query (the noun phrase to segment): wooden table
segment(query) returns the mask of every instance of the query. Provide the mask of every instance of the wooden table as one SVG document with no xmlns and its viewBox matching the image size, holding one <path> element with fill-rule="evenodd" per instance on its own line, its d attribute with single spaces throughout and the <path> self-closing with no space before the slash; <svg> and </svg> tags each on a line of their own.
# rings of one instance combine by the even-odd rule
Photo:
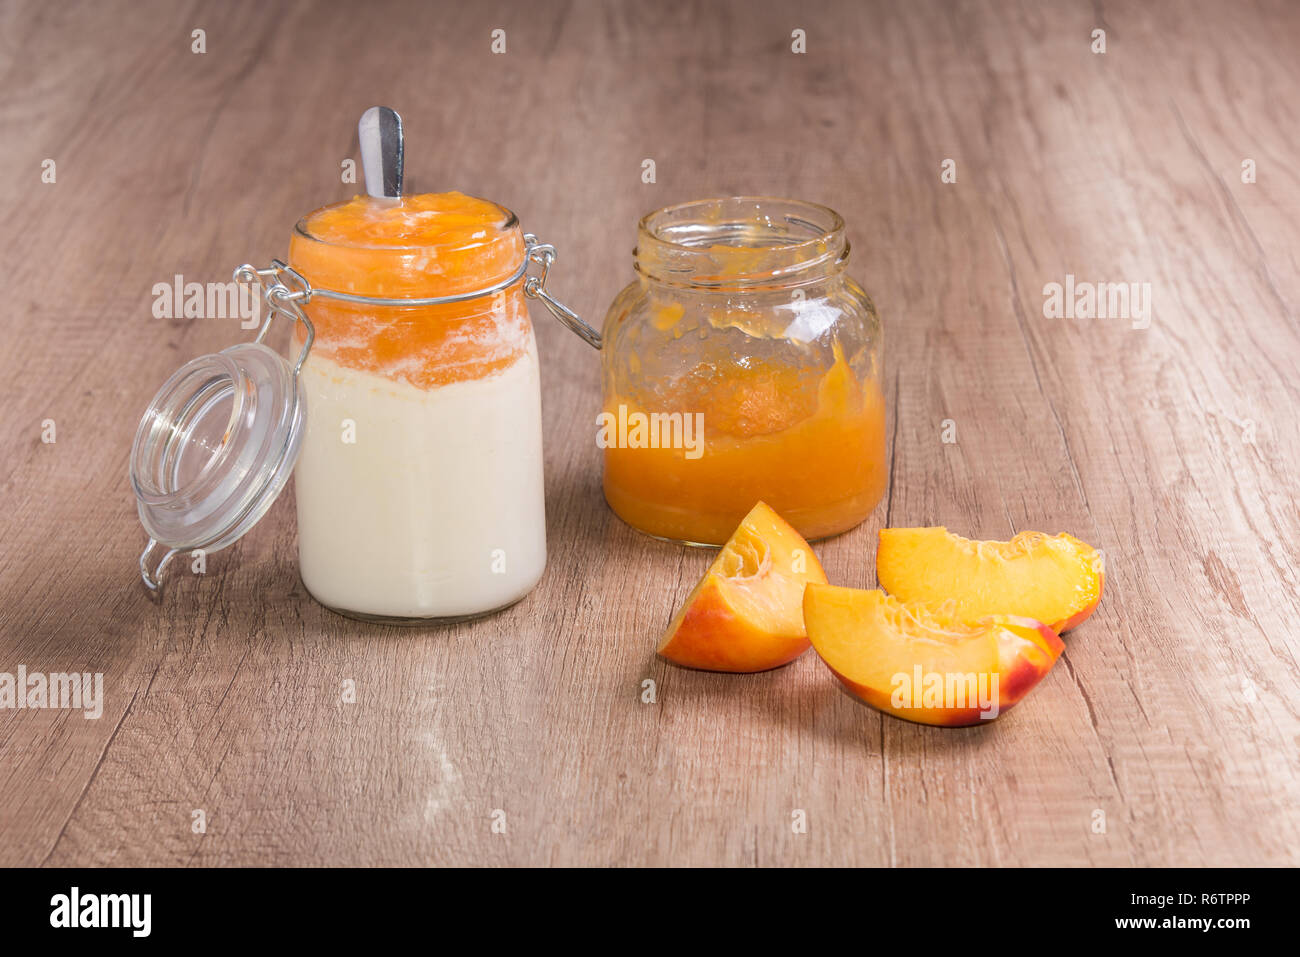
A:
<svg viewBox="0 0 1300 957">
<path fill-rule="evenodd" d="M 364 19 L 344 4 L 26 3 L 0 13 L 0 183 L 5 304 L 0 371 L 0 670 L 103 672 L 103 717 L 58 710 L 0 710 L 0 865 L 708 864 L 1016 865 L 1294 864 L 1300 861 L 1300 573 L 1298 328 L 1300 11 L 1293 5 L 1143 4 L 369 4 Z M 980 539 L 1065 529 L 1107 551 L 1106 597 L 1047 680 L 1006 720 L 966 731 L 921 727 L 878 714 L 846 696 L 812 653 L 780 671 L 746 677 L 687 672 L 656 658 L 653 643 L 712 555 L 655 542 L 623 526 L 602 503 L 594 422 L 599 400 L 597 355 L 539 310 L 551 563 L 537 591 L 505 613 L 472 624 L 413 630 L 361 625 L 324 611 L 299 583 L 291 489 L 249 535 L 196 574 L 180 563 L 160 601 L 147 598 L 135 565 L 143 541 L 126 475 L 136 421 L 159 384 L 185 360 L 249 337 L 236 320 L 154 318 L 154 283 L 226 280 L 235 264 L 281 256 L 299 214 L 357 191 L 340 180 L 360 112 L 379 102 L 400 109 L 407 123 L 409 189 L 459 188 L 502 201 L 561 251 L 551 288 L 596 321 L 631 273 L 635 220 L 651 208 L 715 193 L 782 194 L 826 202 L 847 219 L 856 274 L 886 318 L 892 478 L 886 501 L 862 527 L 817 547 L 833 582 L 871 587 L 877 528 L 938 523 Z M 1074 281 L 1150 283 L 1151 321 L 1045 317 L 1043 286 Z M 506 30 L 506 53 L 491 53 L 493 29 Z"/>
</svg>

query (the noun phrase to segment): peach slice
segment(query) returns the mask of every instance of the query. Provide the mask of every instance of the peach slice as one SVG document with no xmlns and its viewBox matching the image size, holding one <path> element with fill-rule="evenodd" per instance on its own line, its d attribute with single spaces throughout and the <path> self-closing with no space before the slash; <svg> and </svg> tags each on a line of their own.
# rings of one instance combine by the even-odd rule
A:
<svg viewBox="0 0 1300 957">
<path fill-rule="evenodd" d="M 1039 621 L 1001 614 L 970 625 L 953 618 L 953 605 L 906 604 L 880 591 L 811 584 L 805 590 L 803 605 L 808 635 L 818 655 L 854 695 L 879 710 L 922 724 L 969 727 L 997 717 L 1019 702 L 1053 666 L 1065 647 L 1057 634 Z"/>
<path fill-rule="evenodd" d="M 707 670 L 748 673 L 776 668 L 795 659 L 810 647 L 802 616 L 802 594 L 807 582 L 826 583 L 826 574 L 808 543 L 770 507 L 760 501 L 745 517 L 669 625 L 658 646 L 658 653 L 681 666 Z"/>
<path fill-rule="evenodd" d="M 956 602 L 956 615 L 969 622 L 994 614 L 1010 614 L 1042 621 L 1059 634 L 1078 625 L 1092 613 L 1101 598 L 1104 580 L 1103 553 L 1065 533 L 1053 537 L 1040 532 L 1023 532 L 1007 542 L 969 540 L 948 532 L 945 527 L 881 529 L 876 559 L 877 575 L 881 587 L 904 602 Z"/>
</svg>

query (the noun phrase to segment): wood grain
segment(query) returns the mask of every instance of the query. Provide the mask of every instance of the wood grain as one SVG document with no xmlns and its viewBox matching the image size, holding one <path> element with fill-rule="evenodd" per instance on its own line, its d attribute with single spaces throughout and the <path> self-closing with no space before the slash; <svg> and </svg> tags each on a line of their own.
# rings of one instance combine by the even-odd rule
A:
<svg viewBox="0 0 1300 957">
<path fill-rule="evenodd" d="M 5 288 L 0 369 L 0 669 L 103 671 L 107 700 L 101 720 L 61 711 L 0 711 L 0 865 L 456 864 L 1011 865 L 1297 864 L 1300 860 L 1300 513 L 1297 509 L 1300 222 L 1300 10 L 1286 3 L 530 4 L 339 4 L 27 3 L 0 6 L 0 254 Z M 854 268 L 885 317 L 892 442 L 889 498 L 864 526 L 817 547 L 833 582 L 871 586 L 877 528 L 940 523 L 977 538 L 1066 529 L 1107 551 L 1107 596 L 1046 681 L 1006 721 L 962 732 L 909 725 L 856 704 L 811 654 L 772 674 L 736 677 L 687 672 L 655 659 L 653 640 L 710 558 L 636 535 L 603 506 L 593 423 L 599 397 L 596 354 L 541 313 L 550 566 L 534 595 L 488 621 L 414 631 L 359 625 L 315 605 L 298 581 L 291 489 L 253 532 L 194 576 L 182 565 L 161 602 L 147 599 L 135 570 L 142 539 L 126 477 L 130 437 L 154 389 L 184 360 L 248 337 L 233 321 L 153 319 L 151 286 L 172 277 L 224 281 L 235 264 L 281 256 L 298 215 L 349 194 L 339 163 L 355 153 L 355 118 L 375 102 L 395 106 L 407 121 L 409 189 L 459 188 L 502 201 L 561 252 L 552 287 L 593 319 L 630 278 L 635 220 L 653 207 L 713 194 L 770 193 L 824 201 L 848 220 Z M 1069 274 L 1084 280 L 1152 283 L 1153 321 L 1044 319 L 1042 287 Z M 507 30 L 507 54 L 490 54 L 491 29 Z M 792 29 L 807 31 L 807 54 L 790 52 Z M 657 183 L 641 183 L 642 159 L 656 160 Z M 957 183 L 939 181 L 943 159 L 956 160 Z M 193 29 L 206 29 L 207 53 L 191 53 Z M 1096 27 L 1108 31 L 1105 54 L 1089 50 Z M 207 833 L 192 833 L 192 810 L 206 811 Z M 808 833 L 792 833 L 793 810 L 806 811 Z M 40 182 L 45 158 L 56 160 L 57 182 Z M 1242 160 L 1257 163 L 1257 183 L 1242 183 Z M 645 678 L 657 682 L 657 703 L 640 700 Z M 43 420 L 56 420 L 57 442 L 41 442 Z"/>
</svg>

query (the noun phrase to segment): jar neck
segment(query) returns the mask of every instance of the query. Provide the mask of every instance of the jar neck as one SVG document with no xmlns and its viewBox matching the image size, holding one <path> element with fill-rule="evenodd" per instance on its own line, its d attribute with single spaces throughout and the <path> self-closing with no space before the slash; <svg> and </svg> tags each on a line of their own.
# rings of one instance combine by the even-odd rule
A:
<svg viewBox="0 0 1300 957">
<path fill-rule="evenodd" d="M 641 219 L 634 257 L 636 270 L 649 282 L 688 289 L 762 292 L 801 287 L 824 282 L 841 274 L 850 252 L 842 218 L 830 208 L 800 201 L 762 197 L 735 197 L 691 202 L 661 209 Z"/>
</svg>

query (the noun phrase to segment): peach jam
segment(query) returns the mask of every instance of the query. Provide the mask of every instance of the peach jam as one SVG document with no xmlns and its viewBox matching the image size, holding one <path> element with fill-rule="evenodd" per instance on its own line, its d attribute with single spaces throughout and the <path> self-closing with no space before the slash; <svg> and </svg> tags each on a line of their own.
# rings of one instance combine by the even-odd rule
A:
<svg viewBox="0 0 1300 957">
<path fill-rule="evenodd" d="M 524 238 L 514 214 L 488 201 L 452 192 L 387 198 L 363 196 L 317 210 L 298 223 L 290 244 L 290 264 L 315 290 L 308 309 L 316 337 L 301 374 L 307 401 L 307 426 L 295 474 L 301 576 L 311 594 L 327 606 L 357 617 L 396 620 L 469 617 L 503 607 L 528 594 L 543 572 L 545 555 L 539 376 L 535 342 L 523 291 Z"/>
<path fill-rule="evenodd" d="M 689 203 L 654 212 L 641 221 L 634 264 L 640 276 L 614 300 L 604 326 L 602 432 L 605 499 L 620 519 L 652 535 L 689 544 L 721 545 L 757 501 L 764 501 L 809 539 L 837 534 L 859 524 L 879 503 L 887 482 L 880 322 L 868 295 L 843 271 L 849 250 L 840 216 L 825 207 L 777 198 L 730 198 Z"/>
</svg>

